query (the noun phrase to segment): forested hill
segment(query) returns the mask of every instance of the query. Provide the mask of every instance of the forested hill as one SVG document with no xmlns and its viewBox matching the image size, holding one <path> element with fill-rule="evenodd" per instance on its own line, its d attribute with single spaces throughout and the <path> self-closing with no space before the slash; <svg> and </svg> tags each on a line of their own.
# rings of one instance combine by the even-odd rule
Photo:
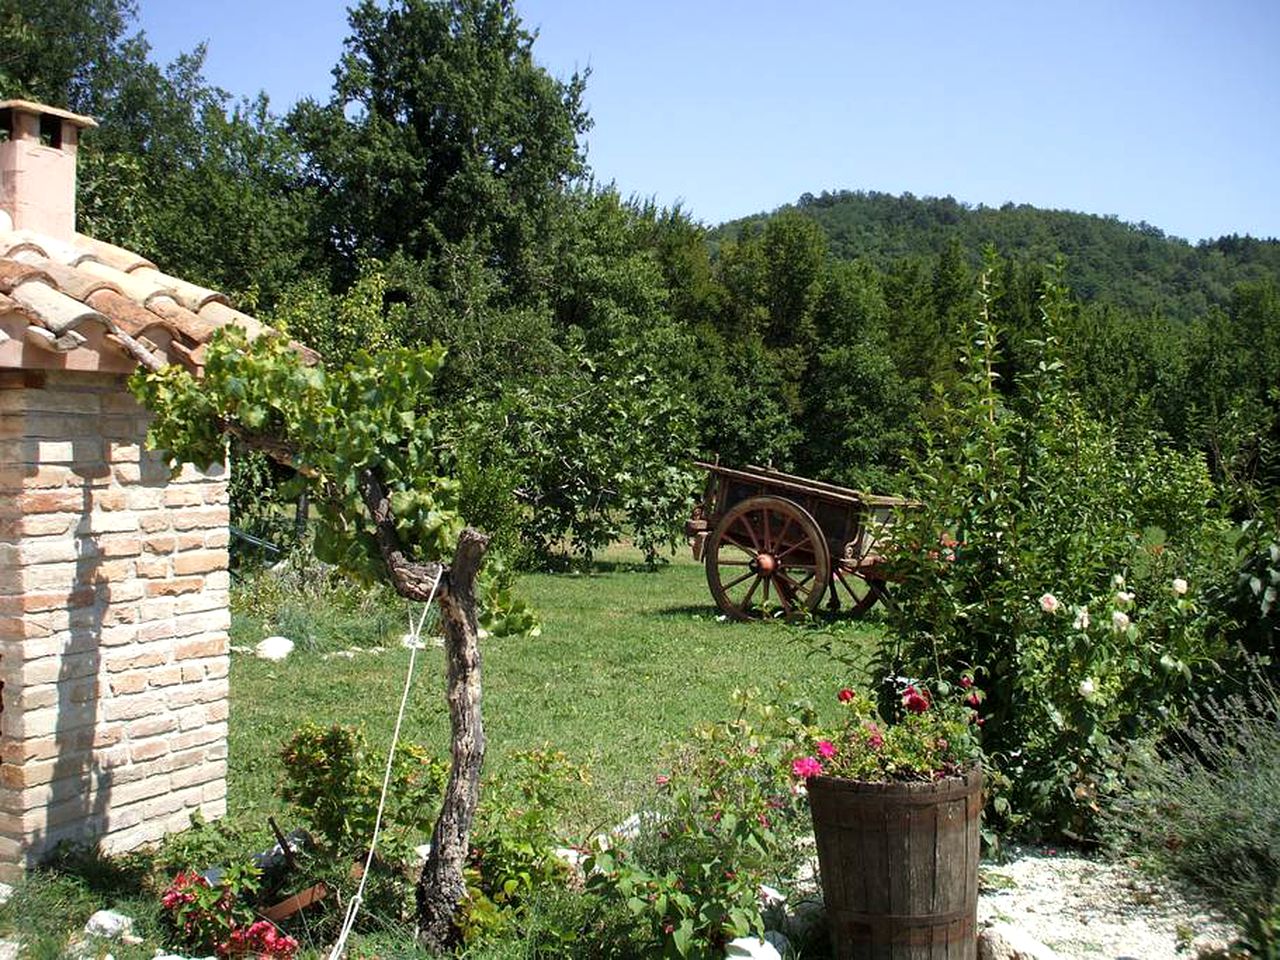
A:
<svg viewBox="0 0 1280 960">
<path fill-rule="evenodd" d="M 713 245 L 754 229 L 775 214 L 794 209 L 819 224 L 827 235 L 831 254 L 840 259 L 865 259 L 884 271 L 901 258 L 938 256 L 956 238 L 976 266 L 982 249 L 992 243 L 1002 256 L 1025 263 L 1047 263 L 1060 254 L 1066 257 L 1068 285 L 1080 300 L 1108 302 L 1143 314 L 1154 312 L 1186 321 L 1203 315 L 1209 306 L 1226 304 L 1238 283 L 1270 278 L 1280 282 L 1280 240 L 1229 236 L 1192 245 L 1147 223 L 1131 224 L 1116 218 L 1009 203 L 1001 207 L 970 206 L 949 196 L 940 198 L 858 191 L 804 194 L 796 204 L 727 223 L 710 232 Z"/>
</svg>

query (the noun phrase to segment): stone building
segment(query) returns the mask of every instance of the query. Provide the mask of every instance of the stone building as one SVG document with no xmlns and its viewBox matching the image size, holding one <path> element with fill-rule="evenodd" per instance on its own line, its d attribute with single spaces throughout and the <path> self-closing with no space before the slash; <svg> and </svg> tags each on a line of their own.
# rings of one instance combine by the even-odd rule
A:
<svg viewBox="0 0 1280 960">
<path fill-rule="evenodd" d="M 172 477 L 162 457 L 144 448 L 148 418 L 125 388 L 135 363 L 123 345 L 130 339 L 161 360 L 199 370 L 203 346 L 218 327 L 232 322 L 259 331 L 257 321 L 230 308 L 222 295 L 165 274 L 143 256 L 75 233 L 75 169 L 77 140 L 93 119 L 23 101 L 0 101 L 0 880 L 12 879 L 63 840 L 98 840 L 106 851 L 122 851 L 185 827 L 194 811 L 213 819 L 225 811 L 228 698 L 228 511 L 225 467 L 203 472 L 188 466 Z"/>
</svg>

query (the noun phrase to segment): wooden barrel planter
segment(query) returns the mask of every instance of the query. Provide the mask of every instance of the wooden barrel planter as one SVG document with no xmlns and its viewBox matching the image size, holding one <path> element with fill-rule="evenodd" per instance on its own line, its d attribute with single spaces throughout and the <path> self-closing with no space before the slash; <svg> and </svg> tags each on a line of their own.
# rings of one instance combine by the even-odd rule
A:
<svg viewBox="0 0 1280 960">
<path fill-rule="evenodd" d="M 934 782 L 871 783 L 820 776 L 806 781 L 818 852 L 821 880 L 835 957 L 842 960 L 975 960 L 982 773 L 976 768 L 965 775 Z"/>
</svg>

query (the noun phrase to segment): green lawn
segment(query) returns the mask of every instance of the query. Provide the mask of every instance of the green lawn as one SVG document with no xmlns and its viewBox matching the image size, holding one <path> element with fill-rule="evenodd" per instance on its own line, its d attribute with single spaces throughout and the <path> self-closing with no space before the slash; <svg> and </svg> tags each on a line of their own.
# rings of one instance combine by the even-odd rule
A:
<svg viewBox="0 0 1280 960">
<path fill-rule="evenodd" d="M 726 716 L 732 689 L 754 685 L 768 692 L 783 680 L 793 684 L 792 695 L 826 700 L 846 677 L 846 670 L 827 656 L 813 655 L 805 631 L 774 624 L 740 624 L 718 621 L 700 566 L 685 556 L 650 573 L 638 565 L 639 555 L 619 548 L 606 555 L 591 574 L 541 574 L 524 577 L 519 586 L 542 617 L 542 634 L 535 638 L 495 638 L 484 640 L 484 715 L 488 740 L 487 776 L 500 775 L 509 751 L 551 744 L 588 768 L 594 782 L 583 828 L 605 824 L 632 812 L 635 793 L 659 772 L 662 748 L 697 722 Z M 385 653 L 322 661 L 318 653 L 301 651 L 277 665 L 242 654 L 233 655 L 229 791 L 230 817 L 241 824 L 257 826 L 285 806 L 273 793 L 281 777 L 277 746 L 303 719 L 359 724 L 377 751 L 386 749 L 408 661 L 396 627 Z M 448 742 L 442 652 L 430 647 L 421 654 L 405 734 L 445 753 Z M 265 625 L 238 617 L 234 641 L 247 645 L 261 639 Z M 380 638 L 358 622 L 349 635 L 350 645 L 371 646 Z M 851 632 L 852 647 L 874 634 L 874 625 Z"/>
</svg>

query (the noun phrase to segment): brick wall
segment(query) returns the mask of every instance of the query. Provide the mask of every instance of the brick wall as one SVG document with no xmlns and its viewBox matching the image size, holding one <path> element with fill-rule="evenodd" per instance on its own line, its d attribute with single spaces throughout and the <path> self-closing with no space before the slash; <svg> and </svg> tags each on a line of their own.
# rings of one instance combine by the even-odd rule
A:
<svg viewBox="0 0 1280 960">
<path fill-rule="evenodd" d="M 195 809 L 212 818 L 224 813 L 228 695 L 228 510 L 224 469 L 202 472 L 188 466 L 173 479 L 160 458 L 145 450 L 146 415 L 127 393 L 118 375 L 0 370 L 0 818 L 0 880 L 12 878 L 63 839 L 101 839 L 104 850 L 121 851 L 185 827 Z"/>
</svg>

